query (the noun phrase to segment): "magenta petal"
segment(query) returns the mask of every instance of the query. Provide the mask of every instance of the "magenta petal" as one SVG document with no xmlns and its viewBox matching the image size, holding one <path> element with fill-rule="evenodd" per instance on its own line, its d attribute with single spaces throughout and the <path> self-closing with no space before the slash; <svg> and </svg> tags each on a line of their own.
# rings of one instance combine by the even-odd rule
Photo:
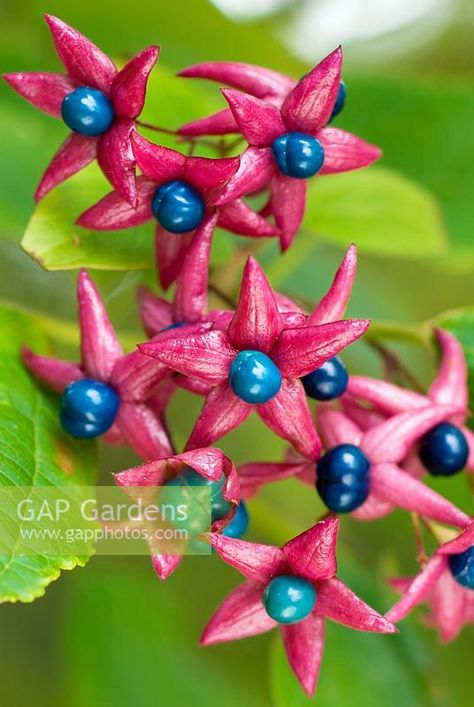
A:
<svg viewBox="0 0 474 707">
<path fill-rule="evenodd" d="M 57 53 L 59 57 L 72 79 L 82 85 L 94 87 L 108 93 L 113 79 L 116 73 L 116 69 L 109 57 L 105 54 L 85 36 L 56 17 L 49 15 L 44 16 L 51 32 Z"/>
<path fill-rule="evenodd" d="M 158 385 L 157 389 L 147 401 L 147 405 L 163 423 L 165 421 L 165 412 L 170 401 L 177 389 L 175 381 L 170 377 L 165 377 Z"/>
<path fill-rule="evenodd" d="M 342 582 L 335 577 L 321 582 L 318 586 L 316 612 L 336 622 L 355 629 L 363 631 L 382 633 L 394 633 L 398 630 L 389 620 L 381 615 L 357 596 Z"/>
<path fill-rule="evenodd" d="M 301 179 L 294 179 L 276 172 L 271 183 L 271 204 L 276 224 L 280 231 L 280 237 L 281 249 L 284 251 L 290 246 L 304 216 L 306 202 L 307 180 Z"/>
<path fill-rule="evenodd" d="M 335 446 L 346 443 L 358 446 L 362 438 L 362 432 L 358 426 L 344 413 L 329 406 L 320 405 L 317 412 L 317 416 L 318 430 L 320 431 L 324 445 L 327 450 Z"/>
<path fill-rule="evenodd" d="M 201 320 L 207 310 L 208 298 L 207 290 L 209 263 L 212 239 L 217 221 L 217 214 L 206 218 L 196 231 L 191 244 L 186 254 L 177 280 L 173 306 L 173 317 L 176 322 L 192 322 Z"/>
<path fill-rule="evenodd" d="M 61 118 L 61 109 L 62 101 L 66 95 L 74 90 L 75 85 L 66 75 L 57 73 L 35 72 L 20 73 L 4 74 L 3 77 L 12 88 L 16 91 L 24 98 L 41 110 L 57 118 Z"/>
<path fill-rule="evenodd" d="M 458 554 L 463 552 L 473 545 L 474 545 L 474 520 L 471 521 L 460 535 L 454 539 L 445 543 L 437 549 L 439 554 Z"/>
<path fill-rule="evenodd" d="M 178 555 L 160 555 L 154 554 L 151 556 L 153 567 L 160 580 L 165 580 L 174 572 L 182 560 L 182 556 Z"/>
<path fill-rule="evenodd" d="M 339 526 L 339 520 L 337 516 L 331 516 L 317 523 L 308 530 L 286 543 L 282 548 L 292 569 L 297 576 L 303 577 L 312 582 L 329 579 L 335 575 L 337 570 L 336 549 Z"/>
<path fill-rule="evenodd" d="M 237 308 L 229 328 L 229 339 L 236 349 L 256 349 L 267 353 L 272 347 L 282 328 L 282 322 L 273 292 L 262 268 L 254 258 L 249 257 L 243 273 Z"/>
<path fill-rule="evenodd" d="M 371 492 L 366 501 L 359 507 L 351 513 L 351 516 L 362 521 L 372 521 L 386 516 L 394 510 L 394 504 L 388 501 L 379 498 L 372 493 Z"/>
<path fill-rule="evenodd" d="M 294 80 L 288 76 L 260 66 L 237 62 L 205 62 L 185 68 L 179 72 L 178 76 L 212 80 L 246 92 L 260 98 L 270 95 L 286 95 L 295 84 Z"/>
<path fill-rule="evenodd" d="M 138 351 L 134 351 L 119 358 L 114 367 L 110 378 L 110 382 L 120 395 L 121 400 L 128 402 L 141 402 L 145 401 L 152 395 L 160 381 L 169 374 L 169 368 L 164 364 L 150 357 L 144 355 Z"/>
<path fill-rule="evenodd" d="M 351 395 L 346 392 L 341 398 L 341 402 L 344 413 L 350 417 L 352 421 L 356 423 L 364 432 L 374 426 L 379 424 L 385 420 L 386 416 L 372 408 L 366 407 L 356 401 Z M 352 377 L 349 378 L 349 384 Z"/>
<path fill-rule="evenodd" d="M 234 394 L 227 380 L 210 392 L 191 433 L 185 449 L 208 446 L 244 422 L 253 410 L 252 406 L 244 402 Z"/>
<path fill-rule="evenodd" d="M 250 580 L 264 584 L 287 568 L 287 562 L 283 551 L 275 546 L 250 542 L 215 533 L 211 533 L 210 542 L 223 560 L 235 568 Z"/>
<path fill-rule="evenodd" d="M 337 128 L 325 128 L 316 134 L 324 149 L 324 164 L 319 174 L 329 174 L 348 171 L 366 167 L 370 165 L 381 157 L 382 153 L 380 148 L 365 141 L 350 133 Z"/>
<path fill-rule="evenodd" d="M 118 193 L 133 207 L 137 206 L 138 200 L 135 177 L 135 160 L 131 145 L 130 137 L 134 127 L 134 122 L 130 120 L 117 119 L 106 133 L 100 138 L 98 153 L 98 163 L 107 179 Z"/>
<path fill-rule="evenodd" d="M 446 560 L 442 557 L 435 554 L 428 562 L 424 568 L 413 580 L 403 594 L 401 598 L 386 614 L 386 618 L 392 622 L 397 623 L 402 619 L 414 608 L 423 601 L 435 585 L 440 576 L 446 568 Z"/>
<path fill-rule="evenodd" d="M 200 189 L 204 190 L 211 189 L 222 188 L 237 171 L 240 164 L 240 157 L 235 157 L 215 159 L 200 157 L 188 157 L 185 164 L 183 178 Z"/>
<path fill-rule="evenodd" d="M 461 426 L 461 429 L 465 437 L 468 444 L 469 450 L 469 455 L 466 464 L 466 470 L 470 472 L 474 472 L 474 433 L 469 429 L 465 426 Z"/>
<path fill-rule="evenodd" d="M 154 295 L 151 291 L 144 287 L 138 288 L 138 297 L 140 316 L 146 332 L 149 337 L 153 337 L 160 331 L 173 323 L 172 312 L 172 306 L 169 302 Z"/>
<path fill-rule="evenodd" d="M 442 523 L 463 527 L 469 522 L 469 517 L 449 501 L 417 479 L 411 476 L 398 467 L 392 464 L 372 464 L 371 469 L 371 492 L 378 498 L 394 505 L 425 516 Z"/>
<path fill-rule="evenodd" d="M 23 348 L 22 353 L 23 362 L 30 371 L 36 377 L 53 389 L 61 393 L 67 385 L 72 382 L 83 378 L 84 374 L 81 369 L 77 364 L 72 363 L 58 359 L 37 355 L 27 348 Z"/>
<path fill-rule="evenodd" d="M 362 336 L 370 324 L 369 320 L 347 320 L 327 323 L 317 326 L 308 326 L 285 330 L 281 333 L 275 346 L 272 351 L 272 358 L 285 377 L 300 377 L 310 373 Z"/>
<path fill-rule="evenodd" d="M 163 485 L 168 475 L 168 469 L 169 459 L 165 458 L 154 461 L 148 462 L 114 474 L 114 480 L 117 485 L 122 488 L 141 486 L 145 487 L 150 486 L 159 486 Z"/>
<path fill-rule="evenodd" d="M 250 145 L 261 147 L 270 146 L 274 139 L 287 131 L 281 117 L 280 110 L 270 103 L 245 93 L 233 90 L 223 90 L 222 92 L 228 103 L 240 130 Z"/>
<path fill-rule="evenodd" d="M 267 615 L 262 602 L 262 588 L 250 581 L 240 585 L 230 593 L 211 618 L 204 630 L 200 641 L 201 645 L 210 645 L 232 640 L 236 640 L 264 633 L 277 626 L 276 622 Z"/>
<path fill-rule="evenodd" d="M 187 158 L 182 154 L 172 149 L 155 144 L 149 141 L 135 132 L 132 136 L 132 146 L 137 164 L 145 176 L 155 182 L 157 186 L 167 181 L 177 179 L 182 177 Z"/>
<path fill-rule="evenodd" d="M 158 275 L 161 286 L 166 290 L 176 279 L 179 276 L 183 262 L 194 236 L 194 231 L 184 234 L 179 234 L 168 232 L 157 225 L 155 231 L 155 250 Z"/>
<path fill-rule="evenodd" d="M 291 625 L 281 625 L 281 631 L 288 662 L 307 695 L 311 697 L 315 691 L 319 675 L 324 646 L 324 618 L 315 614 L 310 614 L 304 621 Z"/>
<path fill-rule="evenodd" d="M 228 108 L 205 117 L 190 122 L 180 127 L 178 131 L 180 135 L 192 137 L 197 137 L 205 135 L 225 135 L 238 132 L 238 127 L 232 114 L 231 110 Z"/>
<path fill-rule="evenodd" d="M 430 406 L 410 412 L 397 414 L 386 421 L 366 432 L 362 442 L 362 448 L 373 462 L 392 462 L 397 463 L 403 460 L 407 455 L 411 446 L 416 442 L 427 432 L 438 424 L 449 419 L 458 410 L 453 406 L 442 406 L 434 407 Z"/>
<path fill-rule="evenodd" d="M 117 423 L 126 441 L 139 456 L 146 460 L 160 459 L 171 455 L 173 450 L 166 431 L 162 423 L 147 405 L 122 402 L 119 409 Z"/>
<path fill-rule="evenodd" d="M 238 469 L 241 489 L 243 497 L 248 498 L 254 495 L 262 485 L 298 475 L 305 472 L 307 465 L 307 460 L 302 463 L 290 462 L 274 463 L 258 462 L 241 465 Z"/>
<path fill-rule="evenodd" d="M 87 210 L 77 219 L 76 223 L 81 226 L 93 230 L 113 230 L 132 227 L 142 224 L 152 218 L 151 203 L 152 196 L 156 188 L 155 184 L 143 176 L 139 176 L 136 181 L 138 200 L 136 209 L 129 204 L 121 195 L 114 191 L 107 195 Z"/>
<path fill-rule="evenodd" d="M 81 170 L 93 161 L 97 157 L 98 138 L 84 136 L 77 133 L 71 133 L 70 135 L 55 154 L 43 175 L 35 193 L 35 200 L 39 201 L 50 191 L 61 183 Z"/>
<path fill-rule="evenodd" d="M 157 358 L 172 369 L 190 377 L 194 377 L 209 383 L 219 383 L 227 379 L 229 368 L 236 355 L 236 351 L 229 343 L 227 333 L 217 330 L 200 333 L 182 333 L 178 331 L 175 336 L 163 337 L 155 337 L 152 341 L 139 345 L 140 351 L 145 354 Z"/>
<path fill-rule="evenodd" d="M 465 623 L 472 623 L 472 617 L 470 620 L 466 604 L 470 602 L 474 603 L 472 596 L 472 590 L 466 589 L 460 586 L 453 578 L 449 571 L 446 571 L 441 574 L 429 599 L 431 604 L 432 610 L 428 618 L 428 623 L 434 625 L 438 630 L 442 641 L 446 643 L 452 641 L 457 637 Z"/>
<path fill-rule="evenodd" d="M 111 445 L 116 446 L 121 446 L 125 444 L 125 441 L 121 432 L 117 424 L 115 422 L 107 431 L 103 436 L 104 441 Z"/>
<path fill-rule="evenodd" d="M 220 205 L 232 202 L 242 196 L 250 194 L 259 191 L 268 185 L 275 171 L 275 163 L 270 148 L 249 147 L 241 156 L 239 169 L 226 186 L 220 196 L 214 203 Z"/>
<path fill-rule="evenodd" d="M 213 480 L 218 480 L 221 476 L 223 472 L 225 459 L 223 453 L 220 449 L 209 447 L 191 450 L 175 456 L 175 458 L 185 465 L 190 467 L 206 478 Z"/>
<path fill-rule="evenodd" d="M 344 315 L 350 297 L 356 274 L 357 266 L 357 250 L 355 245 L 351 244 L 348 249 L 344 258 L 338 269 L 334 279 L 330 288 L 310 315 L 307 321 L 307 325 L 317 325 L 340 320 Z"/>
<path fill-rule="evenodd" d="M 241 199 L 237 200 L 219 207 L 219 220 L 218 225 L 222 228 L 238 234 L 257 237 L 268 237 L 278 235 L 279 231 L 275 226 L 266 221 L 266 219 L 252 209 Z"/>
<path fill-rule="evenodd" d="M 102 299 L 93 281 L 85 271 L 81 271 L 78 277 L 77 292 L 79 315 L 79 322 L 81 334 L 81 354 L 82 366 L 86 375 L 106 382 L 109 378 L 115 363 L 122 354 L 122 349 L 109 319 Z"/>
<path fill-rule="evenodd" d="M 319 458 L 321 448 L 321 444 L 313 423 L 303 386 L 299 380 L 295 380 L 283 378 L 280 390 L 276 396 L 268 402 L 256 406 L 256 410 L 263 421 L 274 433 L 290 442 L 298 452 L 309 459 L 315 460 Z"/>
<path fill-rule="evenodd" d="M 110 97 L 113 104 L 116 115 L 120 117 L 131 119 L 135 119 L 142 111 L 145 99 L 147 82 L 149 75 L 157 60 L 159 55 L 159 46 L 149 46 L 136 55 L 118 72 L 113 81 L 111 86 Z"/>
<path fill-rule="evenodd" d="M 461 345 L 454 335 L 441 329 L 436 329 L 436 335 L 441 348 L 442 354 L 441 364 L 434 382 L 429 389 L 429 397 L 435 402 L 442 405 L 456 405 L 460 408 L 467 408 L 468 402 L 467 371 L 467 365 L 463 350 Z"/>
<path fill-rule="evenodd" d="M 373 378 L 361 376 L 350 376 L 347 391 L 350 395 L 373 404 L 378 409 L 386 413 L 400 413 L 425 407 L 429 404 L 429 400 L 424 396 L 413 391 L 401 388 L 391 383 Z"/>
<path fill-rule="evenodd" d="M 342 49 L 338 47 L 298 82 L 286 99 L 282 107 L 282 115 L 288 130 L 300 131 L 312 134 L 328 122 L 332 113 L 339 89 L 342 60 Z"/>
</svg>

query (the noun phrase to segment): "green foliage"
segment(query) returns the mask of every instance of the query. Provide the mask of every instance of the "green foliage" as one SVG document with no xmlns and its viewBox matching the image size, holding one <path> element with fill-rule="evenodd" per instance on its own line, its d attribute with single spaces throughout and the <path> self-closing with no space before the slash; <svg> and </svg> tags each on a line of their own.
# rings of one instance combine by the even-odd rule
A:
<svg viewBox="0 0 474 707">
<path fill-rule="evenodd" d="M 435 321 L 436 325 L 453 333 L 458 339 L 462 345 L 468 366 L 469 396 L 469 410 L 474 410 L 474 307 L 466 307 L 440 314 Z"/>
<path fill-rule="evenodd" d="M 62 432 L 59 425 L 56 400 L 47 395 L 25 370 L 19 357 L 20 347 L 26 343 L 35 348 L 45 348 L 45 339 L 34 319 L 13 309 L 2 307 L 0 311 L 0 428 L 2 432 L 2 442 L 0 452 L 0 484 L 17 486 L 50 485 L 58 486 L 76 483 L 92 483 L 96 467 L 95 444 L 75 441 Z M 8 556 L 0 556 L 0 601 L 31 601 L 43 595 L 47 585 L 59 577 L 61 570 L 85 565 L 87 558 L 82 556 L 47 557 L 43 556 L 23 556 L 13 553 Z"/>
</svg>

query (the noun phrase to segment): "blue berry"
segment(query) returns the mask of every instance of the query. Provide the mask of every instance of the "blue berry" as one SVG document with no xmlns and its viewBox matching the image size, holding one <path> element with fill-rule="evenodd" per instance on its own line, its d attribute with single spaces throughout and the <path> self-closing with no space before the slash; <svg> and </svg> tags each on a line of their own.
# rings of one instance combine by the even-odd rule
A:
<svg viewBox="0 0 474 707">
<path fill-rule="evenodd" d="M 247 403 L 255 404 L 264 403 L 274 397 L 280 389 L 282 380 L 281 372 L 269 357 L 260 351 L 252 350 L 244 350 L 239 353 L 231 364 L 229 375 L 230 384 L 235 394 Z"/>
<path fill-rule="evenodd" d="M 182 327 L 187 323 L 185 322 L 175 322 L 164 327 L 157 332 L 160 333 Z"/>
<path fill-rule="evenodd" d="M 283 575 L 275 578 L 268 583 L 264 591 L 262 599 L 267 614 L 273 619 L 279 623 L 286 624 L 292 624 L 301 621 L 307 617 L 314 608 L 316 601 L 316 588 L 308 581 L 299 577 L 288 575 Z"/>
<path fill-rule="evenodd" d="M 291 132 L 282 135 L 275 139 L 272 144 L 272 150 L 279 169 L 281 173 L 287 176 L 300 179 L 308 178 L 319 172 L 323 165 L 324 159 L 324 150 L 322 144 L 315 138 L 309 135 L 298 132 Z"/>
<path fill-rule="evenodd" d="M 102 382 L 91 379 L 81 379 L 68 385 L 63 392 L 61 400 L 60 421 L 65 431 L 77 438 L 92 438 L 104 434 L 114 423 L 118 410 L 120 402 L 119 396 L 112 387 Z"/>
<path fill-rule="evenodd" d="M 222 531 L 223 535 L 234 538 L 239 538 L 243 536 L 247 530 L 249 523 L 249 517 L 247 507 L 242 500 L 237 507 L 234 516 L 231 521 Z"/>
<path fill-rule="evenodd" d="M 84 86 L 76 89 L 64 97 L 61 106 L 61 114 L 64 121 L 68 127 L 75 132 L 88 136 L 96 136 L 105 133 L 111 126 L 115 117 L 113 106 L 106 94 L 99 90 Z"/>
<path fill-rule="evenodd" d="M 472 546 L 462 553 L 451 555 L 448 558 L 449 568 L 454 579 L 463 586 L 469 589 L 474 589 L 474 546 Z"/>
<path fill-rule="evenodd" d="M 152 210 L 156 219 L 163 228 L 170 232 L 179 234 L 193 230 L 201 224 L 205 214 L 205 204 L 201 195 L 192 185 L 180 180 L 173 180 L 161 185 L 155 192 L 152 201 Z"/>
<path fill-rule="evenodd" d="M 334 399 L 342 395 L 346 390 L 348 383 L 348 373 L 342 361 L 337 356 L 328 360 L 320 367 L 311 373 L 305 376 L 301 379 L 307 395 L 315 400 L 326 401 Z"/>
<path fill-rule="evenodd" d="M 346 99 L 347 91 L 345 83 L 341 80 L 339 87 L 337 96 L 336 100 L 329 122 L 330 122 L 341 112 L 344 107 Z"/>
<path fill-rule="evenodd" d="M 328 451 L 317 463 L 317 475 L 316 488 L 325 505 L 331 510 L 338 513 L 347 513 L 361 506 L 368 497 L 370 489 L 370 462 L 360 448 L 351 444 L 341 444 Z"/>
<path fill-rule="evenodd" d="M 231 503 L 224 498 L 222 492 L 226 479 L 225 475 L 222 475 L 220 479 L 216 481 L 212 481 L 207 479 L 197 472 L 190 468 L 185 468 L 175 477 L 169 480 L 166 484 L 167 486 L 198 487 L 208 486 L 210 488 L 211 504 L 211 520 L 213 522 L 222 518 L 231 510 Z"/>
<path fill-rule="evenodd" d="M 419 455 L 422 462 L 426 469 L 433 475 L 451 476 L 464 468 L 468 457 L 469 451 L 468 445 L 465 437 L 461 430 L 455 426 L 449 423 L 441 423 L 435 427 L 425 435 L 421 442 Z"/>
</svg>

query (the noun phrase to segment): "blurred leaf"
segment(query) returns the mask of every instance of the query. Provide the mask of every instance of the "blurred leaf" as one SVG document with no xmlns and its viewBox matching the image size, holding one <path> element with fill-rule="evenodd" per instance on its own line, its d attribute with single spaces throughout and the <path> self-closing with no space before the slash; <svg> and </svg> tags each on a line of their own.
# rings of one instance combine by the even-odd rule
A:
<svg viewBox="0 0 474 707">
<path fill-rule="evenodd" d="M 440 212 L 435 200 L 425 189 L 400 174 L 378 167 L 370 169 L 316 179 L 311 182 L 304 225 L 311 235 L 325 241 L 346 245 L 352 241 L 356 242 L 360 251 L 384 255 L 410 258 L 430 255 L 443 251 L 446 245 L 445 235 Z"/>
<path fill-rule="evenodd" d="M 83 482 L 91 483 L 97 464 L 94 444 L 89 442 L 79 442 L 64 434 L 59 427 L 57 400 L 47 395 L 31 377 L 24 368 L 19 357 L 20 346 L 26 343 L 36 349 L 45 348 L 45 341 L 34 319 L 11 308 L 1 307 L 0 312 L 0 427 L 2 431 L 2 446 L 0 454 L 1 484 L 14 486 L 53 485 L 57 486 Z M 44 594 L 47 585 L 59 577 L 61 570 L 82 566 L 86 563 L 88 557 L 70 556 L 56 557 L 34 556 L 0 556 L 0 601 L 16 601 L 29 602 Z"/>
</svg>

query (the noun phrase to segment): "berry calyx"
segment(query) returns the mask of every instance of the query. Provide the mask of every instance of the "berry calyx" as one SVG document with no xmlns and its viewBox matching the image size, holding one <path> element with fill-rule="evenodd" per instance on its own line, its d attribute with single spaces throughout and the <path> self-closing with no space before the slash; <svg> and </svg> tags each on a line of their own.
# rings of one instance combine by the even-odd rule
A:
<svg viewBox="0 0 474 707">
<path fill-rule="evenodd" d="M 345 391 L 347 387 L 349 378 L 347 371 L 341 359 L 337 357 L 330 358 L 321 366 L 317 369 L 301 379 L 306 393 L 311 398 L 322 401 L 328 401 L 340 397 Z"/>
<path fill-rule="evenodd" d="M 421 461 L 430 474 L 437 476 L 450 476 L 462 470 L 466 464 L 469 453 L 469 449 L 465 436 L 459 428 L 449 423 L 441 423 L 428 432 L 422 440 L 419 454 Z"/>
<path fill-rule="evenodd" d="M 198 227 L 201 223 L 205 214 L 205 204 L 202 196 L 193 186 L 181 180 L 173 180 L 163 184 L 155 191 L 152 201 L 152 211 L 159 224 L 167 231 L 178 234 L 188 232 Z"/>
<path fill-rule="evenodd" d="M 370 462 L 360 448 L 351 444 L 342 444 L 333 448 L 323 455 L 317 464 L 317 475 L 316 488 L 321 498 L 330 510 L 339 513 L 347 513 L 361 506 L 368 497 L 370 489 Z"/>
<path fill-rule="evenodd" d="M 329 122 L 330 122 L 343 110 L 345 103 L 347 94 L 347 90 L 345 82 L 341 80 L 340 83 L 336 100 Z"/>
<path fill-rule="evenodd" d="M 106 132 L 111 126 L 115 117 L 113 106 L 106 94 L 99 90 L 89 87 L 83 86 L 76 89 L 64 97 L 61 106 L 61 112 L 62 118 L 68 127 L 75 132 L 83 135 L 92 137 L 100 135 Z"/>
<path fill-rule="evenodd" d="M 287 176 L 299 179 L 303 179 L 308 178 L 316 174 L 322 168 L 324 160 L 324 150 L 322 144 L 313 136 L 298 132 L 290 132 L 277 137 L 272 144 L 272 151 L 280 172 Z"/>
<path fill-rule="evenodd" d="M 299 622 L 305 619 L 312 611 L 316 603 L 316 589 L 310 582 L 300 577 L 288 575 L 282 575 L 275 578 L 269 582 L 265 588 L 262 599 L 267 614 L 273 619 L 279 623 L 284 624 L 291 624 Z"/>
<path fill-rule="evenodd" d="M 63 392 L 61 400 L 60 420 L 64 431 L 77 438 L 93 438 L 104 434 L 114 423 L 120 404 L 120 398 L 112 387 L 100 381 L 89 379 L 82 379 L 69 384 Z"/>
<path fill-rule="evenodd" d="M 247 403 L 254 404 L 264 403 L 271 399 L 279 392 L 282 381 L 281 372 L 271 359 L 264 353 L 254 350 L 244 350 L 239 353 L 231 364 L 229 374 L 229 382 L 235 394 Z"/>
<path fill-rule="evenodd" d="M 472 546 L 462 553 L 450 555 L 448 559 L 449 568 L 452 575 L 456 582 L 469 589 L 474 589 L 474 546 Z"/>
<path fill-rule="evenodd" d="M 249 521 L 249 517 L 248 510 L 245 503 L 242 501 L 236 508 L 234 516 L 228 525 L 222 530 L 222 534 L 228 537 L 235 538 L 239 538 L 243 536 L 248 529 Z"/>
<path fill-rule="evenodd" d="M 192 469 L 187 467 L 176 476 L 166 482 L 166 486 L 195 487 L 209 486 L 210 490 L 211 510 L 211 518 L 212 522 L 219 520 L 225 516 L 232 508 L 232 504 L 223 497 L 223 490 L 226 480 L 225 475 L 222 475 L 217 481 L 213 481 L 206 478 Z M 205 527 L 198 530 L 203 531 Z M 192 505 L 192 498 L 191 501 L 190 505 Z"/>
</svg>

